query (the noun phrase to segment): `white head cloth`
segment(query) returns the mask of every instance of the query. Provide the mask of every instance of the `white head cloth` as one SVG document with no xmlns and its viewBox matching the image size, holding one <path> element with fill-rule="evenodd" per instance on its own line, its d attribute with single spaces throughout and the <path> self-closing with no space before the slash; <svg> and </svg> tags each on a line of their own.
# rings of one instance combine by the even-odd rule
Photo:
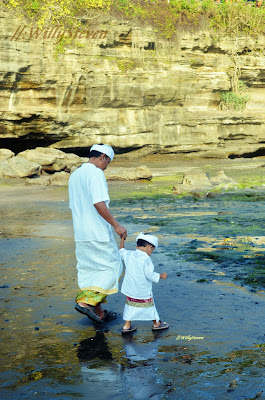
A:
<svg viewBox="0 0 265 400">
<path fill-rule="evenodd" d="M 153 245 L 157 248 L 158 246 L 158 238 L 155 236 L 147 234 L 141 233 L 137 236 L 136 241 L 137 243 L 138 239 L 142 239 Z"/>
<path fill-rule="evenodd" d="M 91 147 L 90 151 L 94 150 L 99 152 L 103 154 L 106 154 L 111 160 L 112 161 L 114 157 L 114 153 L 113 149 L 109 145 L 103 144 L 102 145 L 98 144 L 95 144 Z"/>
</svg>

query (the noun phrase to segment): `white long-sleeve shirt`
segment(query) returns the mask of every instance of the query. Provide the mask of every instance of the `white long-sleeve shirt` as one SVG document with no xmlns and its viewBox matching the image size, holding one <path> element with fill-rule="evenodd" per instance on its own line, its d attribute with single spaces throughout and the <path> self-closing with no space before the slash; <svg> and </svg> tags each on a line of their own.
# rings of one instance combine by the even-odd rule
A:
<svg viewBox="0 0 265 400">
<path fill-rule="evenodd" d="M 154 272 L 154 266 L 148 254 L 138 249 L 132 251 L 121 248 L 120 251 L 121 258 L 123 259 L 126 269 L 124 278 L 121 289 L 121 292 L 127 296 L 138 299 L 147 299 L 152 297 L 152 282 L 158 283 L 161 274 Z"/>
</svg>

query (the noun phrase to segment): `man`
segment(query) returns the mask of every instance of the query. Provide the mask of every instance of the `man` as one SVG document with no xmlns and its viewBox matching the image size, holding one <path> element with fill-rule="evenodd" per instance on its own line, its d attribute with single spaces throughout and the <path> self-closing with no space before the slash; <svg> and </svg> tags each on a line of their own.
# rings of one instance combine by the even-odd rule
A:
<svg viewBox="0 0 265 400">
<path fill-rule="evenodd" d="M 74 236 L 76 244 L 76 253 L 78 276 L 78 283 L 80 290 L 76 297 L 76 310 L 86 315 L 91 319 L 95 321 L 100 322 L 116 318 L 116 313 L 103 310 L 100 304 L 106 302 L 106 296 L 118 292 L 118 282 L 122 269 L 122 264 L 117 246 L 112 233 L 111 226 L 120 237 L 126 239 L 127 235 L 127 231 L 113 216 L 109 210 L 109 199 L 107 183 L 103 172 L 114 158 L 114 151 L 110 146 L 102 144 L 97 144 L 92 146 L 90 150 L 88 163 L 85 163 L 71 174 L 69 181 L 69 203 L 72 213 Z"/>
</svg>

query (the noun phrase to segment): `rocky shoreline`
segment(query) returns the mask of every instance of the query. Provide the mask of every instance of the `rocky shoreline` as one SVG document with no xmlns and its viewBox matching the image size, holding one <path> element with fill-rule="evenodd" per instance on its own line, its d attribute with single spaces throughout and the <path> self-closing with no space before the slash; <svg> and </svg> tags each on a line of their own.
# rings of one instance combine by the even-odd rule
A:
<svg viewBox="0 0 265 400">
<path fill-rule="evenodd" d="M 128 154 L 126 158 L 124 155 L 116 155 L 113 161 L 105 172 L 106 180 L 111 181 L 125 181 L 143 182 L 147 181 L 168 190 L 168 185 L 172 185 L 170 190 L 177 195 L 189 193 L 194 194 L 206 194 L 245 187 L 263 187 L 265 183 L 264 173 L 265 157 L 257 157 L 249 159 L 242 158 L 232 159 L 193 159 L 174 154 L 168 155 L 156 154 L 139 157 L 135 157 Z M 88 161 L 88 157 L 80 157 L 73 153 L 66 153 L 58 149 L 37 147 L 39 148 L 24 151 L 16 155 L 8 149 L 0 149 L 0 184 L 22 184 L 38 186 L 67 186 L 70 174 L 83 163 Z"/>
</svg>

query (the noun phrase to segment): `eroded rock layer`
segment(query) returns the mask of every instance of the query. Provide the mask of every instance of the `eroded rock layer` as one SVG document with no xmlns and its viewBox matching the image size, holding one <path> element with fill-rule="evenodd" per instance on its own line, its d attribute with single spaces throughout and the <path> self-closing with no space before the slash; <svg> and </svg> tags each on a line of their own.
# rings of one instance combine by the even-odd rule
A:
<svg viewBox="0 0 265 400">
<path fill-rule="evenodd" d="M 49 145 L 71 152 L 89 146 L 96 141 L 110 143 L 118 151 L 138 150 L 135 154 L 142 154 L 150 152 L 172 152 L 211 157 L 231 157 L 239 155 L 265 155 L 265 65 L 264 56 L 265 38 L 257 40 L 245 37 L 239 39 L 225 38 L 214 39 L 206 32 L 181 34 L 177 41 L 169 42 L 157 38 L 152 29 L 133 26 L 128 22 L 109 20 L 103 21 L 93 28 L 86 26 L 79 31 L 69 33 L 61 31 L 59 27 L 48 27 L 43 32 L 34 27 L 28 27 L 22 20 L 16 20 L 9 14 L 1 14 L 1 28 L 0 61 L 1 65 L 0 130 L 0 147 L 7 148 L 17 153 L 26 149 Z M 220 93 L 230 90 L 236 75 L 245 85 L 248 98 L 245 111 L 233 111 L 220 108 Z M 72 42 L 62 50 L 60 39 L 71 35 Z"/>
</svg>

